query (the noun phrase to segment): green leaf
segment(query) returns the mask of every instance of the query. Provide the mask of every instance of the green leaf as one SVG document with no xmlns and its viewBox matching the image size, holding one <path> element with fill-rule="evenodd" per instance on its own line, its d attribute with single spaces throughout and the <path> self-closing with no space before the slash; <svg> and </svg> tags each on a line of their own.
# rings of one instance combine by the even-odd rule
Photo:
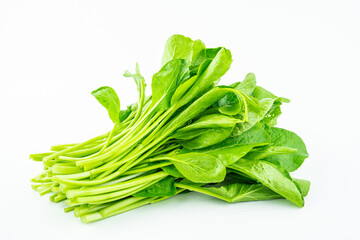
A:
<svg viewBox="0 0 360 240">
<path fill-rule="evenodd" d="M 284 154 L 295 153 L 297 150 L 293 148 L 286 147 L 280 146 L 268 146 L 266 147 L 257 149 L 254 151 L 252 151 L 246 155 L 245 159 L 257 160 L 264 159 L 268 157 L 280 154 Z"/>
<path fill-rule="evenodd" d="M 221 113 L 229 115 L 235 115 L 239 113 L 240 113 L 242 106 L 241 102 L 239 98 L 236 94 L 232 93 L 229 93 L 223 98 L 218 102 L 219 110 Z M 230 87 L 236 89 L 245 94 L 249 95 L 252 93 L 256 86 L 256 79 L 254 74 L 252 73 L 248 73 L 242 82 L 238 82 L 234 84 L 230 85 Z"/>
<path fill-rule="evenodd" d="M 220 113 L 228 115 L 234 115 L 238 114 L 241 110 L 241 105 L 239 100 L 238 98 L 234 101 L 230 102 L 230 101 L 225 104 L 225 105 L 220 107 L 218 110 Z"/>
<path fill-rule="evenodd" d="M 201 149 L 218 143 L 221 142 L 230 136 L 232 132 L 232 128 L 211 128 L 190 140 L 184 141 L 179 141 L 180 144 L 185 147 L 191 149 Z"/>
<path fill-rule="evenodd" d="M 181 59 L 177 59 L 169 62 L 164 66 L 162 68 L 159 72 L 153 75 L 152 82 L 152 104 L 158 106 L 158 110 L 166 110 L 170 107 L 171 103 L 171 98 L 176 89 L 183 81 L 189 77 L 189 62 L 185 60 Z"/>
<path fill-rule="evenodd" d="M 186 184 L 179 183 L 181 184 L 177 184 L 177 187 L 184 188 L 191 191 L 195 191 L 201 193 L 217 198 L 221 199 L 225 201 L 235 203 L 233 202 L 255 201 L 273 199 L 281 198 L 283 197 L 265 186 L 261 184 L 256 184 L 236 183 L 220 186 L 222 187 L 204 187 L 198 186 L 194 184 Z"/>
<path fill-rule="evenodd" d="M 245 77 L 243 81 L 232 85 L 231 86 L 240 91 L 248 95 L 251 95 L 253 92 L 256 86 L 256 78 L 254 74 L 252 73 L 248 73 Z"/>
<path fill-rule="evenodd" d="M 173 95 L 171 99 L 171 105 L 175 105 L 179 100 L 186 92 L 189 88 L 193 85 L 197 78 L 196 74 L 195 76 L 192 77 L 178 86 Z"/>
<path fill-rule="evenodd" d="M 288 147 L 289 148 L 296 149 L 297 151 L 292 153 L 270 156 L 263 159 L 267 161 L 280 166 L 290 172 L 294 171 L 299 168 L 307 157 L 309 156 L 307 152 L 306 147 L 302 139 L 298 135 L 293 132 L 284 129 L 272 127 L 269 131 L 269 135 L 274 146 Z"/>
<path fill-rule="evenodd" d="M 187 80 L 182 82 L 177 88 L 174 93 L 171 99 L 171 105 L 173 105 L 177 103 L 193 85 L 198 79 L 201 75 L 207 68 L 212 61 L 213 60 L 205 60 L 200 66 L 197 71 L 197 75 L 191 76 L 191 78 Z M 185 105 L 186 101 L 185 103 L 183 103 L 179 106 Z"/>
<path fill-rule="evenodd" d="M 221 160 L 225 166 L 231 165 L 243 157 L 248 153 L 255 147 L 263 146 L 267 144 L 267 143 L 240 144 L 236 142 L 231 142 L 229 141 L 225 144 L 222 143 L 198 150 L 191 150 L 187 148 L 182 149 L 180 153 L 199 152 L 208 154 L 213 156 Z"/>
<path fill-rule="evenodd" d="M 192 59 L 192 63 L 197 57 L 198 59 L 198 56 L 203 49 L 205 49 L 205 44 L 200 40 L 195 40 L 193 44 L 193 47 L 192 52 L 193 50 Z"/>
<path fill-rule="evenodd" d="M 200 65 L 198 76 L 195 82 L 191 87 L 181 99 L 181 103 L 178 105 L 182 106 L 188 103 L 196 97 L 201 94 L 210 87 L 214 85 L 214 82 L 222 77 L 227 71 L 230 67 L 232 60 L 231 52 L 225 48 L 221 48 L 213 60 L 206 60 L 202 64 L 206 64 L 206 68 L 201 66 Z"/>
<path fill-rule="evenodd" d="M 197 70 L 202 63 L 207 60 L 213 60 L 221 49 L 221 47 L 217 48 L 203 48 L 199 51 L 197 55 L 193 57 L 193 60 L 191 65 L 191 69 L 196 70 Z"/>
<path fill-rule="evenodd" d="M 182 181 L 176 184 L 177 187 L 205 194 L 232 203 L 236 202 L 253 201 L 276 199 L 283 198 L 283 197 L 262 184 L 236 183 L 229 184 L 223 185 L 219 187 L 211 187 L 203 186 L 187 181 L 188 182 Z M 306 180 L 294 179 L 294 182 L 298 183 L 298 184 L 302 190 L 301 192 L 303 197 L 307 195 L 310 186 L 310 182 Z"/>
<path fill-rule="evenodd" d="M 205 128 L 203 129 L 199 129 L 191 130 L 187 131 L 177 132 L 172 135 L 171 134 L 171 138 L 179 140 L 189 140 L 199 136 L 210 130 Z"/>
<path fill-rule="evenodd" d="M 225 166 L 231 165 L 243 157 L 251 150 L 255 147 L 259 146 L 263 146 L 263 143 L 257 143 L 253 144 L 250 144 L 246 145 L 240 144 L 227 146 L 223 146 L 217 147 L 218 146 L 211 147 L 207 149 L 203 149 L 202 152 L 214 156 L 222 161 Z"/>
<path fill-rule="evenodd" d="M 231 65 L 232 61 L 232 57 L 231 53 L 228 49 L 224 48 L 219 48 L 216 55 L 206 69 L 201 75 L 200 80 L 202 81 L 197 81 L 196 83 L 196 87 L 201 88 L 208 88 L 206 87 L 212 85 L 214 81 L 219 79 L 227 72 Z"/>
<path fill-rule="evenodd" d="M 136 193 L 132 196 L 139 197 L 167 197 L 174 196 L 176 192 L 176 189 L 174 183 L 174 178 L 170 176 L 167 177 L 146 188 L 137 193 Z"/>
<path fill-rule="evenodd" d="M 310 181 L 302 179 L 295 179 L 294 177 L 293 181 L 296 185 L 297 184 L 299 190 L 300 188 L 300 191 L 303 197 L 306 197 L 308 194 L 310 187 L 311 184 Z"/>
<path fill-rule="evenodd" d="M 245 122 L 238 123 L 235 127 L 233 134 L 235 136 L 239 135 L 243 133 L 252 127 L 259 121 L 264 118 L 264 117 L 274 103 L 274 99 L 266 98 L 259 101 L 256 99 L 250 96 L 245 95 L 248 108 L 248 120 L 249 121 Z M 243 119 L 243 115 L 241 113 L 238 117 L 239 119 Z"/>
<path fill-rule="evenodd" d="M 276 125 L 277 123 L 277 118 L 282 114 L 280 105 L 276 105 L 274 104 L 265 116 L 261 121 L 261 123 L 268 125 L 270 127 L 272 127 Z"/>
<path fill-rule="evenodd" d="M 178 132 L 184 132 L 196 129 L 203 128 L 231 128 L 235 126 L 235 124 L 239 122 L 239 120 L 235 118 L 231 117 L 222 114 L 216 113 L 218 114 L 214 114 L 206 115 L 201 117 L 197 120 L 189 125 L 186 126 L 178 130 Z"/>
<path fill-rule="evenodd" d="M 229 90 L 224 88 L 213 88 L 200 97 L 189 106 L 187 107 L 182 111 L 175 117 L 172 120 L 167 126 L 164 130 L 166 132 L 172 132 L 194 118 L 199 114 L 205 110 L 224 96 L 229 92 Z"/>
<path fill-rule="evenodd" d="M 256 179 L 264 185 L 300 207 L 304 206 L 304 201 L 302 196 L 296 184 L 292 180 L 285 170 L 277 166 L 266 161 L 258 160 L 251 160 L 241 159 L 229 167 L 245 174 L 252 178 Z"/>
<path fill-rule="evenodd" d="M 253 179 L 246 175 L 240 172 L 233 169 L 227 168 L 227 173 L 226 178 L 230 178 L 228 179 L 233 180 L 237 183 L 255 184 L 258 183 L 257 180 Z"/>
<path fill-rule="evenodd" d="M 110 118 L 114 123 L 118 123 L 119 121 L 120 105 L 120 101 L 114 89 L 110 87 L 107 86 L 103 86 L 91 92 L 92 95 L 98 100 L 101 105 L 107 109 Z"/>
<path fill-rule="evenodd" d="M 201 153 L 186 153 L 184 154 L 180 154 L 172 156 L 169 158 L 178 170 L 184 177 L 193 182 L 204 183 L 211 183 L 220 182 L 224 180 L 226 173 L 226 169 L 220 160 L 213 156 L 207 154 Z"/>
<path fill-rule="evenodd" d="M 213 107 L 218 107 L 218 111 L 223 114 L 230 115 L 234 115 L 239 114 L 242 108 L 241 100 L 240 99 L 236 94 L 231 92 L 226 95 L 215 104 L 214 105 Z"/>
<path fill-rule="evenodd" d="M 132 112 L 131 107 L 132 106 L 127 106 L 129 107 L 125 110 L 120 110 L 119 115 L 119 122 L 123 122 L 131 113 Z"/>
<path fill-rule="evenodd" d="M 265 115 L 261 122 L 271 127 L 276 125 L 277 123 L 277 119 L 281 114 L 281 109 L 280 105 L 283 103 L 289 103 L 290 101 L 289 99 L 281 97 L 278 97 L 273 94 L 265 89 L 259 86 L 257 86 L 254 90 L 253 94 L 255 98 L 259 100 L 266 99 L 273 99 L 274 103 Z"/>
<path fill-rule="evenodd" d="M 290 101 L 289 99 L 281 97 L 278 97 L 273 94 L 265 89 L 259 86 L 256 86 L 253 93 L 254 97 L 260 100 L 262 99 L 269 98 L 273 99 L 277 102 L 282 102 L 289 103 Z"/>
<path fill-rule="evenodd" d="M 178 171 L 174 165 L 168 165 L 170 166 L 166 166 L 162 168 L 165 172 L 171 176 L 175 177 L 176 178 L 184 178 L 184 176 Z"/>
<path fill-rule="evenodd" d="M 271 143 L 271 138 L 269 134 L 265 130 L 260 123 L 256 123 L 253 127 L 241 134 L 234 137 L 232 137 L 222 142 L 226 145 L 231 143 L 236 144 L 240 143 L 244 144 L 259 143 Z"/>
<path fill-rule="evenodd" d="M 184 59 L 190 61 L 192 61 L 193 53 L 193 49 L 194 41 L 191 39 L 187 37 L 180 35 L 173 35 L 167 40 L 163 54 L 162 61 L 162 66 L 167 65 L 165 64 L 169 62 L 176 59 Z M 198 51 L 200 47 L 201 47 L 197 41 L 196 46 L 196 51 Z"/>
<path fill-rule="evenodd" d="M 182 153 L 194 151 L 201 152 L 212 155 L 218 158 L 222 161 L 225 166 L 229 165 L 235 162 L 245 155 L 251 150 L 255 147 L 263 146 L 269 144 L 271 141 L 269 134 L 264 130 L 260 124 L 256 124 L 253 128 L 241 135 L 234 137 L 228 137 L 223 141 L 215 145 L 210 146 L 199 150 L 190 150 L 184 149 L 181 151 Z"/>
<path fill-rule="evenodd" d="M 145 85 L 145 81 L 144 77 L 140 74 L 140 71 L 138 63 L 136 63 L 136 65 L 135 74 L 130 73 L 127 69 L 124 74 L 124 77 L 132 77 L 134 80 L 136 84 L 139 94 L 142 94 L 142 92 L 141 88 L 142 84 Z"/>
</svg>

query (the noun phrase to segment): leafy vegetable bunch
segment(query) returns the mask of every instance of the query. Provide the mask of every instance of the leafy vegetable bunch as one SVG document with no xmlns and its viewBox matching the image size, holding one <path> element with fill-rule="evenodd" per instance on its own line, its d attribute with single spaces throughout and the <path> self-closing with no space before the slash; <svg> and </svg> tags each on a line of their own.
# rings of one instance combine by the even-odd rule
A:
<svg viewBox="0 0 360 240">
<path fill-rule="evenodd" d="M 153 75 L 151 84 L 152 96 L 145 97 L 145 82 L 137 64 L 134 74 L 127 71 L 123 75 L 134 79 L 139 94 L 137 102 L 129 106 L 124 110 L 120 110 L 120 101 L 115 91 L 110 87 L 101 87 L 91 93 L 106 109 L 115 126 L 111 131 L 81 143 L 51 146 L 51 152 L 30 155 L 31 160 L 42 161 L 45 171 L 32 179 L 32 187 L 42 195 L 53 192 L 49 199 L 54 202 L 66 201 L 65 212 L 74 211 L 74 215 L 86 223 L 103 219 L 144 205 L 161 201 L 178 194 L 193 191 L 202 193 L 229 202 L 249 201 L 285 198 L 301 208 L 304 204 L 304 197 L 309 191 L 310 181 L 291 178 L 289 173 L 299 168 L 308 154 L 301 138 L 291 131 L 274 127 L 281 112 L 281 104 L 289 102 L 287 98 L 278 97 L 256 84 L 255 75 L 251 73 L 247 74 L 244 80 L 227 86 L 219 85 L 220 78 L 228 71 L 232 62 L 231 52 L 224 47 L 206 48 L 204 42 L 173 34 L 166 42 L 161 69 Z"/>
</svg>

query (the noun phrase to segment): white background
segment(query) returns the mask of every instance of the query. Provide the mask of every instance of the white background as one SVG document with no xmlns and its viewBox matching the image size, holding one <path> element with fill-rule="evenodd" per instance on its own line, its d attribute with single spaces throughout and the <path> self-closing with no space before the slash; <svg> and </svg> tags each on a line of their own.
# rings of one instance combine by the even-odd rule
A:
<svg viewBox="0 0 360 240">
<path fill-rule="evenodd" d="M 0 5 L 0 191 L 1 216 L 0 221 L 0 239 L 227 239 L 359 239 L 359 197 L 359 135 L 360 5 L 358 1 L 120 1 L 7 1 L 1 0 Z M 159 70 L 164 42 L 174 32 L 196 39 L 201 39 L 210 47 L 224 46 L 232 51 L 234 61 L 230 70 L 221 83 L 241 81 L 247 72 L 254 72 L 260 85 L 281 96 L 290 98 L 293 102 L 285 106 L 278 125 L 298 133 L 306 142 L 310 156 L 294 176 L 311 180 L 312 184 L 305 206 L 301 209 L 284 200 L 230 204 L 195 193 L 180 196 L 92 224 L 83 224 L 70 213 L 63 213 L 62 205 L 49 202 L 48 197 L 41 197 L 31 189 L 29 179 L 41 171 L 41 164 L 27 160 L 30 153 L 47 151 L 52 144 L 82 141 L 111 129 L 112 125 L 105 110 L 90 96 L 90 91 L 107 84 L 116 89 L 124 107 L 136 100 L 136 87 L 132 81 L 121 76 L 125 69 L 133 70 L 137 60 L 149 85 L 152 74 Z"/>
</svg>

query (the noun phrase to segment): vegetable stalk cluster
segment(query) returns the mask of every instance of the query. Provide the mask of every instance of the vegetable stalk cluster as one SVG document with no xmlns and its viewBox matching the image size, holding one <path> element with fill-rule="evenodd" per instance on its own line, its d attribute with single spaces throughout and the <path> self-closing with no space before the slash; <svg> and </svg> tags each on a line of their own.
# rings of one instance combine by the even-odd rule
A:
<svg viewBox="0 0 360 240">
<path fill-rule="evenodd" d="M 179 194 L 195 191 L 229 202 L 251 201 L 284 198 L 302 208 L 310 185 L 310 181 L 291 178 L 289 173 L 299 168 L 308 154 L 301 138 L 291 131 L 275 127 L 277 120 L 281 113 L 281 105 L 290 101 L 286 98 L 278 97 L 256 84 L 255 74 L 249 73 L 242 82 L 236 82 L 228 86 L 219 85 L 220 78 L 228 71 L 232 62 L 231 52 L 224 47 L 214 48 L 206 48 L 204 42 L 173 34 L 168 40 L 164 50 L 161 69 L 153 75 L 151 84 L 152 96 L 145 97 L 145 82 L 137 64 L 134 74 L 127 71 L 123 75 L 134 79 L 139 93 L 138 101 L 124 110 L 120 109 L 120 100 L 112 87 L 101 87 L 91 93 L 106 108 L 114 126 L 111 131 L 78 144 L 53 145 L 50 152 L 30 155 L 31 160 L 42 161 L 45 171 L 32 179 L 32 187 L 42 195 L 52 193 L 50 200 L 54 202 L 66 202 L 65 212 L 71 211 L 85 223 L 96 221 L 149 204 L 158 202 Z"/>
</svg>

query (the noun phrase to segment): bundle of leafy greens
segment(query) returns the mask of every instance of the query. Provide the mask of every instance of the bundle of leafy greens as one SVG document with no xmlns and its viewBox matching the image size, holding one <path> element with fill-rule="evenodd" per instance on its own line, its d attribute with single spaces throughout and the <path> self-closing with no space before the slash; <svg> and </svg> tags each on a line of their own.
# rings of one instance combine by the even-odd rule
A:
<svg viewBox="0 0 360 240">
<path fill-rule="evenodd" d="M 31 160 L 42 161 L 45 171 L 32 179 L 32 187 L 42 195 L 52 193 L 50 200 L 54 202 L 66 202 L 65 212 L 74 211 L 74 215 L 86 223 L 103 219 L 144 205 L 161 201 L 178 194 L 193 191 L 208 195 L 229 202 L 250 201 L 285 198 L 301 208 L 310 186 L 310 181 L 292 178 L 289 173 L 299 168 L 308 155 L 304 143 L 299 136 L 292 132 L 275 126 L 281 111 L 281 104 L 289 102 L 288 98 L 278 97 L 256 84 L 255 75 L 250 72 L 242 82 L 236 82 L 228 86 L 219 85 L 220 78 L 228 71 L 232 62 L 231 52 L 225 48 L 206 48 L 204 42 L 173 34 L 167 41 L 163 55 L 161 69 L 153 75 L 151 84 L 152 96 L 145 97 L 145 81 L 136 65 L 135 73 L 125 72 L 124 76 L 134 78 L 139 94 L 138 101 L 124 110 L 120 110 L 120 101 L 115 91 L 110 87 L 101 87 L 91 93 L 106 108 L 114 126 L 111 131 L 81 143 L 52 146 L 51 152 L 30 155 Z"/>
</svg>

